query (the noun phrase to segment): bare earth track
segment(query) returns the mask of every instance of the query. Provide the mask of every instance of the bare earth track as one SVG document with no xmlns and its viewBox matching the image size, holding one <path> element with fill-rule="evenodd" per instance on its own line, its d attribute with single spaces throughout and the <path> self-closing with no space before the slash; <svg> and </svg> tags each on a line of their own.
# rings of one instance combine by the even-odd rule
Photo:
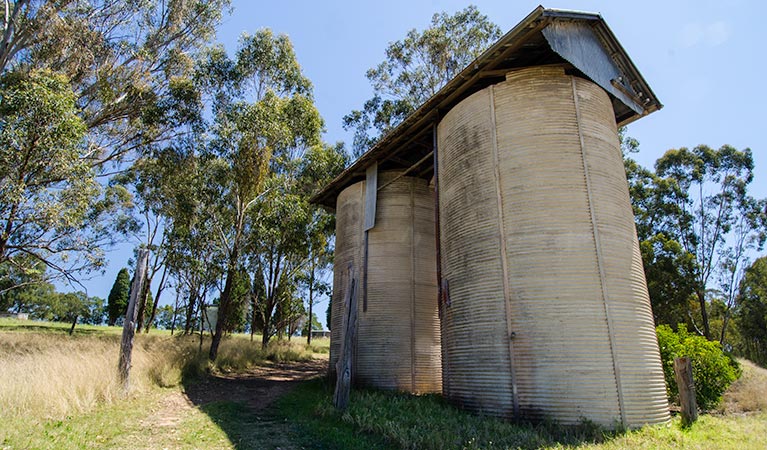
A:
<svg viewBox="0 0 767 450">
<path fill-rule="evenodd" d="M 274 363 L 239 373 L 211 375 L 200 381 L 186 386 L 184 391 L 175 391 L 166 395 L 140 424 L 146 441 L 146 448 L 183 448 L 188 446 L 181 444 L 183 423 L 199 411 L 221 402 L 229 402 L 244 405 L 249 414 L 252 425 L 252 432 L 264 437 L 271 436 L 265 442 L 260 439 L 247 439 L 241 440 L 236 436 L 229 436 L 235 449 L 260 448 L 306 448 L 302 445 L 296 445 L 294 436 L 272 417 L 268 409 L 278 398 L 293 389 L 300 382 L 321 376 L 327 372 L 327 359 L 315 359 L 311 361 L 279 363 Z M 220 446 L 214 445 L 208 448 L 233 448 L 221 441 Z"/>
<path fill-rule="evenodd" d="M 320 376 L 327 371 L 327 360 L 319 359 L 314 359 L 309 361 L 282 363 L 276 363 L 268 366 L 258 367 L 242 373 L 223 375 L 209 376 L 204 381 L 188 386 L 185 393 L 187 398 L 195 405 L 203 405 L 216 401 L 226 401 L 241 402 L 249 406 L 253 411 L 260 411 L 267 407 L 282 395 L 288 392 L 299 382 Z"/>
</svg>

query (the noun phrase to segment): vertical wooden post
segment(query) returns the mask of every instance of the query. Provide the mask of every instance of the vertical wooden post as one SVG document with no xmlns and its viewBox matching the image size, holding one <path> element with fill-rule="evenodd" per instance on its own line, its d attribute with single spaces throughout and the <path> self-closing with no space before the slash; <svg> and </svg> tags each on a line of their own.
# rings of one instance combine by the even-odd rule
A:
<svg viewBox="0 0 767 450">
<path fill-rule="evenodd" d="M 356 283 L 353 277 L 353 268 L 350 263 L 348 270 L 348 276 L 349 282 L 347 292 L 344 301 L 344 312 L 343 339 L 341 343 L 340 354 L 339 358 L 336 364 L 336 371 L 337 377 L 333 400 L 334 406 L 340 410 L 346 410 L 349 401 L 352 373 L 354 336 L 356 332 L 357 306 L 356 295 Z"/>
<path fill-rule="evenodd" d="M 137 265 L 136 270 L 131 288 L 131 292 L 124 322 L 121 344 L 120 356 L 118 366 L 119 376 L 125 392 L 129 391 L 129 377 L 131 366 L 131 359 L 137 316 L 136 302 L 141 293 L 146 275 L 149 252 L 145 248 L 138 251 Z"/>
<path fill-rule="evenodd" d="M 683 426 L 688 426 L 697 420 L 698 416 L 695 389 L 692 371 L 692 363 L 690 357 L 680 357 L 674 359 L 674 367 L 675 379 L 678 386 L 679 398 L 681 409 L 682 422 Z"/>
</svg>

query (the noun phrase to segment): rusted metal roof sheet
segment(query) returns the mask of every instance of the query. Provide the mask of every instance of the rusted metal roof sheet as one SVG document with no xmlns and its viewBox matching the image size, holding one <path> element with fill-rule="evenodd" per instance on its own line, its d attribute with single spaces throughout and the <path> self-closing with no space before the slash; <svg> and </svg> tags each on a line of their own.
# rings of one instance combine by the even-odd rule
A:
<svg viewBox="0 0 767 450">
<path fill-rule="evenodd" d="M 530 66 L 567 63 L 573 72 L 591 79 L 609 93 L 617 125 L 623 125 L 659 109 L 662 105 L 605 22 L 599 14 L 575 11 L 548 9 L 539 6 L 399 125 L 383 137 L 367 152 L 322 190 L 313 196 L 312 202 L 334 210 L 337 195 L 347 186 L 364 179 L 367 167 L 377 162 L 381 170 L 412 168 L 416 176 L 429 179 L 433 172 L 430 159 L 424 157 L 432 149 L 432 124 L 459 102 L 475 92 L 503 80 L 508 71 Z"/>
</svg>

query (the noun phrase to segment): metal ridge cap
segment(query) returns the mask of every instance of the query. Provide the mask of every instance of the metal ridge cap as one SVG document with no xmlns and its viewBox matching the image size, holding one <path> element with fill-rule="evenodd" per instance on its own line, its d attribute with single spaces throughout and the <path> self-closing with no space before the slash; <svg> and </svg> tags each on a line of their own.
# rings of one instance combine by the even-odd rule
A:
<svg viewBox="0 0 767 450">
<path fill-rule="evenodd" d="M 542 12 L 542 17 L 567 18 L 586 20 L 603 20 L 603 19 L 600 13 L 579 10 L 563 9 L 551 8 L 553 9 L 544 8 Z"/>
</svg>

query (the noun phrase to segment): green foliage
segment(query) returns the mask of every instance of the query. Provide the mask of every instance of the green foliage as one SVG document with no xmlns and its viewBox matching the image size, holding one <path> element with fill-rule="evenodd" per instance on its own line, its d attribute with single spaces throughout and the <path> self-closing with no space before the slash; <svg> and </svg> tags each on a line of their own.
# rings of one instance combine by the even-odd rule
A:
<svg viewBox="0 0 767 450">
<path fill-rule="evenodd" d="M 720 402 L 724 392 L 741 374 L 740 367 L 734 359 L 723 352 L 721 346 L 718 342 L 710 341 L 702 336 L 689 333 L 684 325 L 680 324 L 676 333 L 668 325 L 661 325 L 657 327 L 657 331 L 662 363 L 668 391 L 670 397 L 675 400 L 678 395 L 678 388 L 675 380 L 673 364 L 676 357 L 690 357 L 692 361 L 697 404 L 703 410 L 711 410 Z"/>
<path fill-rule="evenodd" d="M 260 324 L 265 330 L 263 344 L 265 349 L 274 324 L 270 321 L 279 302 L 292 300 L 296 268 L 294 255 L 302 245 L 298 237 L 305 229 L 307 202 L 298 191 L 295 174 L 297 156 L 313 146 L 319 145 L 322 120 L 313 103 L 310 81 L 302 74 L 289 39 L 283 35 L 274 35 L 268 28 L 251 35 L 241 36 L 235 60 L 230 59 L 222 47 L 209 49 L 198 65 L 196 80 L 201 88 L 210 92 L 213 119 L 209 126 L 212 138 L 204 142 L 202 157 L 208 161 L 210 173 L 205 174 L 207 195 L 218 252 L 224 256 L 225 283 L 220 298 L 220 318 L 210 351 L 210 360 L 215 360 L 224 325 L 234 312 L 233 293 L 236 287 L 236 271 L 246 263 L 255 276 L 259 302 Z M 266 281 L 261 275 L 268 272 Z"/>
<path fill-rule="evenodd" d="M 710 339 L 717 337 L 724 346 L 730 325 L 729 320 L 736 307 L 740 279 L 752 253 L 763 248 L 767 230 L 767 201 L 755 199 L 748 194 L 748 186 L 753 178 L 754 163 L 750 149 L 739 150 L 727 145 L 715 150 L 702 144 L 694 148 L 671 149 L 657 160 L 654 171 L 642 167 L 626 155 L 637 150 L 639 142 L 626 136 L 623 130 L 622 145 L 626 169 L 648 287 L 657 325 L 666 324 L 675 327 L 679 322 L 696 329 Z M 715 308 L 716 317 L 710 318 L 711 300 L 713 292 L 721 301 L 721 308 Z M 716 337 L 712 332 L 712 320 L 719 332 Z"/>
<path fill-rule="evenodd" d="M 736 323 L 741 339 L 740 345 L 737 349 L 742 355 L 763 366 L 767 366 L 767 257 L 760 257 L 751 266 L 747 268 L 740 287 L 738 300 L 739 308 L 736 318 Z"/>
<path fill-rule="evenodd" d="M 171 2 L 152 0 L 136 2 L 110 2 L 85 0 L 52 2 L 26 1 L 13 1 L 4 37 L 6 44 L 0 50 L 0 72 L 22 68 L 53 68 L 70 79 L 83 108 L 82 113 L 94 151 L 88 156 L 92 164 L 98 166 L 118 159 L 144 145 L 167 139 L 174 128 L 187 119 L 184 114 L 194 99 L 184 87 L 191 74 L 191 56 L 212 37 L 229 0 L 179 0 Z"/>
<path fill-rule="evenodd" d="M 230 313 L 226 319 L 225 328 L 226 332 L 244 332 L 245 329 L 247 310 L 250 304 L 251 297 L 250 292 L 251 280 L 249 274 L 242 268 L 236 272 L 231 295 L 231 300 Z"/>
<path fill-rule="evenodd" d="M 100 188 L 90 164 L 82 158 L 84 150 L 82 143 L 86 128 L 78 113 L 76 98 L 66 78 L 48 71 L 33 71 L 29 73 L 9 72 L 0 76 L 0 229 L 0 264 L 11 263 L 21 272 L 33 269 L 29 264 L 40 260 L 56 272 L 66 273 L 70 270 L 97 267 L 103 263 L 103 256 L 94 243 L 95 238 L 103 236 L 91 222 L 96 212 L 93 207 L 100 192 Z"/>
<path fill-rule="evenodd" d="M 170 330 L 173 326 L 174 310 L 173 306 L 169 305 L 165 305 L 158 307 L 155 324 L 156 323 L 157 328 L 165 330 Z M 178 328 L 178 319 L 176 319 L 175 327 Z"/>
<path fill-rule="evenodd" d="M 451 16 L 444 12 L 433 15 L 430 26 L 422 31 L 411 29 L 403 40 L 390 43 L 386 50 L 386 59 L 377 66 L 368 70 L 366 75 L 374 90 L 374 97 L 364 103 L 363 110 L 356 110 L 344 117 L 344 128 L 355 130 L 353 153 L 357 158 L 374 144 L 379 137 L 397 125 L 436 92 L 462 69 L 479 56 L 485 48 L 502 36 L 500 28 L 479 12 L 476 6 L 471 5 Z"/>
<path fill-rule="evenodd" d="M 89 297 L 83 292 L 63 293 L 55 292 L 52 285 L 44 283 L 37 285 L 34 297 L 25 298 L 20 310 L 29 313 L 31 319 L 41 320 L 53 322 L 64 322 L 71 323 L 76 319 L 82 323 L 95 325 L 104 323 L 104 300 L 97 297 Z"/>
<path fill-rule="evenodd" d="M 122 2 L 82 1 L 6 1 L 3 42 L 0 48 L 0 229 L 0 264 L 10 260 L 19 272 L 28 271 L 35 259 L 48 265 L 48 278 L 57 277 L 73 282 L 79 272 L 101 268 L 104 262 L 103 247 L 113 243 L 109 228 L 114 220 L 121 229 L 125 225 L 119 208 L 129 206 L 131 194 L 120 186 L 103 187 L 95 177 L 114 170 L 128 154 L 143 154 L 155 144 L 184 134 L 201 121 L 201 96 L 191 77 L 195 52 L 210 40 L 229 0 L 197 0 Z M 19 255 L 32 256 L 29 262 Z"/>
<path fill-rule="evenodd" d="M 724 302 L 728 310 L 722 331 L 726 330 L 726 323 L 730 309 L 734 307 L 737 286 L 743 267 L 748 261 L 748 250 L 761 250 L 765 241 L 764 201 L 757 201 L 748 195 L 748 186 L 753 178 L 754 161 L 750 149 L 738 150 L 726 144 L 716 150 L 704 145 L 700 145 L 692 149 L 682 148 L 669 150 L 656 162 L 655 170 L 662 183 L 657 183 L 668 202 L 676 204 L 678 209 L 667 220 L 674 221 L 678 230 L 679 242 L 687 252 L 695 256 L 695 270 L 692 277 L 695 284 L 695 292 L 700 308 L 702 329 L 706 338 L 712 338 L 707 311 L 706 290 L 715 287 L 724 294 Z M 721 343 L 726 340 L 723 332 L 720 337 Z"/>
<path fill-rule="evenodd" d="M 124 316 L 126 312 L 128 304 L 131 279 L 127 268 L 122 268 L 118 273 L 107 299 L 107 305 L 108 325 L 115 325 L 117 319 Z"/>
<path fill-rule="evenodd" d="M 43 262 L 22 254 L 12 262 L 0 263 L 0 313 L 13 309 L 17 313 L 33 299 L 53 291 L 53 286 L 45 281 L 46 275 L 46 267 Z M 21 263 L 18 262 L 25 259 L 29 260 Z"/>
<path fill-rule="evenodd" d="M 666 324 L 676 328 L 678 323 L 690 324 L 690 313 L 697 310 L 694 294 L 695 286 L 694 280 L 695 262 L 694 256 L 684 250 L 677 240 L 670 239 L 663 233 L 658 233 L 640 242 L 640 247 L 654 318 L 656 324 Z"/>
</svg>

